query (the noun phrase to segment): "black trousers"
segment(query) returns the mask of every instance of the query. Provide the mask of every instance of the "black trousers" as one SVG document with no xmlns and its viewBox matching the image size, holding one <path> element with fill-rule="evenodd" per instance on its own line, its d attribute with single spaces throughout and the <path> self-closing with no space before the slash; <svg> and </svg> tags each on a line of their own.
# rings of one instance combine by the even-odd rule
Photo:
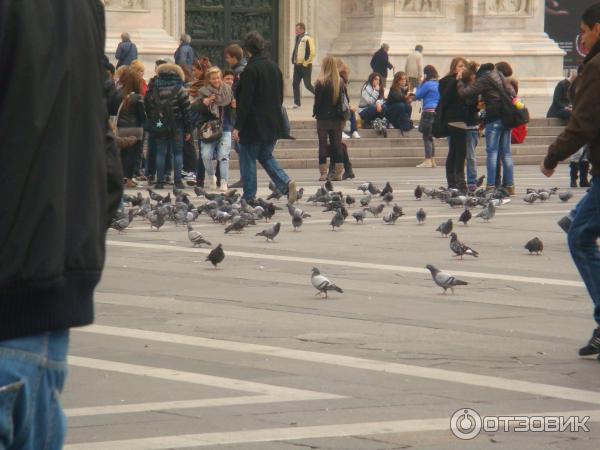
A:
<svg viewBox="0 0 600 450">
<path fill-rule="evenodd" d="M 467 149 L 467 142 L 465 130 L 452 127 L 449 127 L 449 150 L 446 162 L 446 175 L 448 187 L 466 190 L 465 168 L 465 164 Z"/>
<path fill-rule="evenodd" d="M 195 172 L 197 165 L 197 159 L 198 159 L 194 145 L 193 141 L 191 139 L 188 141 L 184 141 L 183 154 L 183 170 L 188 173 L 191 172 Z"/>
<path fill-rule="evenodd" d="M 329 155 L 334 163 L 343 163 L 344 160 L 342 146 L 342 134 L 345 123 L 344 121 L 331 121 L 333 126 L 325 128 L 322 124 L 320 126 L 317 120 L 317 133 L 319 141 L 319 164 L 327 164 L 327 158 Z"/>
<path fill-rule="evenodd" d="M 315 91 L 311 81 L 312 65 L 306 66 L 298 65 L 294 65 L 293 82 L 293 87 L 294 103 L 299 106 L 301 105 L 300 84 L 303 79 L 304 85 L 308 91 L 309 91 L 314 95 Z"/>
<path fill-rule="evenodd" d="M 121 160 L 124 178 L 131 179 L 136 175 L 136 171 L 138 162 L 138 155 L 140 155 L 142 151 L 142 141 L 137 141 L 137 143 L 133 146 L 121 149 Z"/>
</svg>

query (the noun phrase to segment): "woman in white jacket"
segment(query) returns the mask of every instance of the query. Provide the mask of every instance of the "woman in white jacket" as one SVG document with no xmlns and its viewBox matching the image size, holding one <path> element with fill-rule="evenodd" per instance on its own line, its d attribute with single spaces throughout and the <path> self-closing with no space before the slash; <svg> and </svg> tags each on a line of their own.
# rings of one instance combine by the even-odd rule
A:
<svg viewBox="0 0 600 450">
<path fill-rule="evenodd" d="M 367 81 L 364 85 L 361 91 L 361 98 L 358 111 L 360 116 L 363 121 L 363 126 L 370 124 L 377 118 L 382 118 L 385 116 L 384 105 L 384 91 L 381 82 L 381 75 L 375 72 L 369 76 Z"/>
</svg>

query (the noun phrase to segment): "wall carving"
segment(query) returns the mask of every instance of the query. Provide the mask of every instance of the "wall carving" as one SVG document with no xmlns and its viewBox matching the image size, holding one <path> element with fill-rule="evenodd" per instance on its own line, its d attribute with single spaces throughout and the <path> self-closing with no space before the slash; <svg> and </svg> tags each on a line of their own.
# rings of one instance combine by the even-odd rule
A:
<svg viewBox="0 0 600 450">
<path fill-rule="evenodd" d="M 369 17 L 374 16 L 374 0 L 349 0 L 348 11 L 348 15 L 352 17 Z"/>
<path fill-rule="evenodd" d="M 112 10 L 147 10 L 146 0 L 103 0 L 104 4 L 107 9 Z"/>
<path fill-rule="evenodd" d="M 531 0 L 485 0 L 485 14 L 489 16 L 531 16 L 533 11 Z"/>
<path fill-rule="evenodd" d="M 445 10 L 443 0 L 396 0 L 395 5 L 395 12 L 396 16 L 421 16 L 438 17 L 445 16 Z"/>
</svg>

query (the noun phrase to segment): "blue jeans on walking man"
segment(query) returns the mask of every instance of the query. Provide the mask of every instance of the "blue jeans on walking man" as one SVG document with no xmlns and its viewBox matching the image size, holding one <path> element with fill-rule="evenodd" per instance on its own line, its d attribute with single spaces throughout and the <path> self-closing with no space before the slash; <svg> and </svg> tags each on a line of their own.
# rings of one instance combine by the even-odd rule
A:
<svg viewBox="0 0 600 450">
<path fill-rule="evenodd" d="M 502 163 L 503 175 L 503 187 L 514 187 L 514 174 L 513 161 L 511 151 L 511 130 L 504 127 L 499 119 L 498 120 L 485 125 L 486 150 L 487 154 L 487 185 L 494 186 L 498 161 L 500 159 Z"/>
<path fill-rule="evenodd" d="M 273 156 L 273 153 L 276 142 L 262 142 L 247 144 L 240 143 L 240 147 L 239 158 L 241 175 L 243 182 L 243 198 L 246 200 L 252 200 L 256 197 L 257 189 L 257 181 L 256 162 L 258 161 L 264 169 L 279 191 L 284 195 L 288 193 L 288 185 L 290 178 L 280 166 L 277 161 Z"/>
<path fill-rule="evenodd" d="M 157 155 L 156 159 L 157 177 L 157 181 L 164 183 L 165 179 L 165 168 L 168 151 L 170 150 L 173 156 L 174 164 L 174 179 L 176 182 L 182 180 L 183 156 L 183 150 L 184 134 L 183 129 L 179 128 L 174 133 L 172 137 L 167 139 L 156 139 L 156 143 Z"/>
<path fill-rule="evenodd" d="M 580 201 L 575 210 L 575 216 L 568 232 L 568 244 L 574 262 L 582 278 L 594 305 L 594 318 L 600 327 L 600 252 L 597 241 L 600 237 L 600 176 L 594 176 L 592 180 L 592 187 Z"/>
<path fill-rule="evenodd" d="M 47 449 L 52 450 L 62 448 L 66 433 L 66 419 L 61 407 L 59 396 L 63 389 L 67 374 L 67 365 L 66 361 L 69 344 L 69 330 L 62 330 L 8 340 L 0 342 L 0 430 L 0 450 L 32 450 Z"/>
</svg>

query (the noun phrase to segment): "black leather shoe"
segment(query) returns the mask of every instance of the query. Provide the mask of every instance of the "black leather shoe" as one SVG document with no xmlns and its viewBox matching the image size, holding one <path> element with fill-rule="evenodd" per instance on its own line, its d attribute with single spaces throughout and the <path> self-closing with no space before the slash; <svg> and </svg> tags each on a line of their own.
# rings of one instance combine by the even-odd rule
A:
<svg viewBox="0 0 600 450">
<path fill-rule="evenodd" d="M 598 354 L 600 354 L 600 326 L 593 331 L 592 336 L 589 341 L 587 345 L 579 349 L 579 356 L 588 356 Z"/>
</svg>

